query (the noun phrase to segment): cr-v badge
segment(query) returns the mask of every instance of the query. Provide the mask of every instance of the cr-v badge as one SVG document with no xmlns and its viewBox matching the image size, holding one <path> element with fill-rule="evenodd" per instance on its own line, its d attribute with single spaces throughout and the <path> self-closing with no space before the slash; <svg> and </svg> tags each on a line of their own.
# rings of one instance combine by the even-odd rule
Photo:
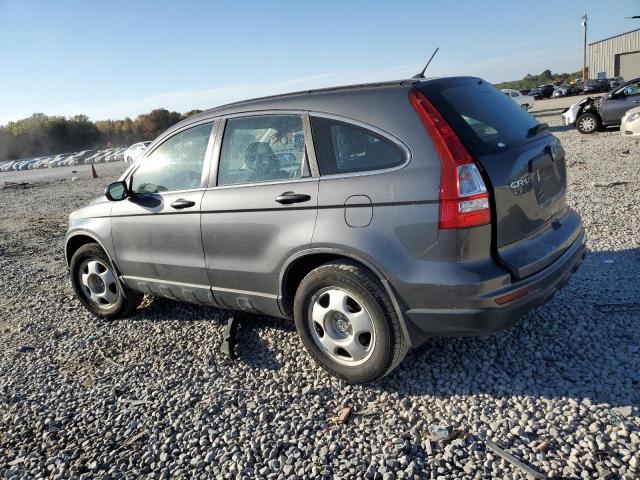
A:
<svg viewBox="0 0 640 480">
<path fill-rule="evenodd" d="M 510 183 L 510 188 L 513 194 L 517 196 L 523 193 L 528 190 L 531 182 L 531 178 L 529 174 L 528 174 Z"/>
</svg>

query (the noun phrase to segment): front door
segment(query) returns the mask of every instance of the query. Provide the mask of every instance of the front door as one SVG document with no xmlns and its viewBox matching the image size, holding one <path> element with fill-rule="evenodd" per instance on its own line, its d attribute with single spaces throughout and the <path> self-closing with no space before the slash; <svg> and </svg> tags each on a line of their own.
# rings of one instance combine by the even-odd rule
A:
<svg viewBox="0 0 640 480">
<path fill-rule="evenodd" d="M 602 109 L 601 114 L 604 124 L 618 125 L 621 123 L 621 119 L 627 110 L 640 106 L 640 82 L 636 82 L 628 85 L 622 89 L 615 91 L 616 95 L 611 98 L 607 99 L 602 102 Z"/>
<path fill-rule="evenodd" d="M 278 300 L 280 273 L 285 261 L 298 251 L 309 247 L 315 223 L 318 187 L 318 178 L 311 176 L 307 165 L 305 141 L 311 140 L 304 134 L 303 121 L 301 114 L 267 114 L 226 119 L 218 164 L 211 187 L 206 190 L 202 202 L 202 233 L 208 277 L 216 300 L 221 306 L 281 316 Z"/>
<path fill-rule="evenodd" d="M 130 197 L 114 204 L 112 212 L 112 236 L 119 268 L 125 282 L 133 288 L 152 294 L 200 303 L 213 303 L 206 273 L 200 228 L 200 210 L 208 168 L 213 134 L 213 123 L 206 123 L 182 130 L 168 138 L 146 156 L 127 180 L 132 193 Z"/>
</svg>

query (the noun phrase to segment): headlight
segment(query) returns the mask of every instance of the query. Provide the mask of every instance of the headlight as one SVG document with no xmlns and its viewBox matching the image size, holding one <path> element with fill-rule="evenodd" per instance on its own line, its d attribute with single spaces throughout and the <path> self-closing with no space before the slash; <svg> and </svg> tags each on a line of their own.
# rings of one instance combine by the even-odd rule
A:
<svg viewBox="0 0 640 480">
<path fill-rule="evenodd" d="M 636 120 L 640 118 L 640 112 L 637 112 L 632 114 L 627 117 L 626 122 L 631 122 Z"/>
</svg>

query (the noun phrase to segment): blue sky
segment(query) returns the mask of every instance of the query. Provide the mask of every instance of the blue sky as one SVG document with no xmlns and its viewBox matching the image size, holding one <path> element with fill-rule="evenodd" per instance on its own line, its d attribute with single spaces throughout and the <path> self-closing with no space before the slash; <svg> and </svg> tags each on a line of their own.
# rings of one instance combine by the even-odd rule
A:
<svg viewBox="0 0 640 480">
<path fill-rule="evenodd" d="M 638 0 L 538 2 L 478 1 L 293 1 L 150 1 L 0 0 L 0 43 L 3 47 L 0 74 L 0 125 L 38 112 L 67 115 L 85 113 L 95 120 L 133 116 L 160 107 L 178 110 L 204 109 L 235 100 L 295 90 L 343 84 L 405 78 L 417 72 L 437 45 L 440 49 L 428 72 L 433 76 L 475 74 L 494 82 L 515 79 L 550 68 L 554 71 L 575 71 L 581 68 L 581 14 L 589 14 L 589 42 L 640 27 L 640 21 L 623 18 L 640 13 Z"/>
</svg>

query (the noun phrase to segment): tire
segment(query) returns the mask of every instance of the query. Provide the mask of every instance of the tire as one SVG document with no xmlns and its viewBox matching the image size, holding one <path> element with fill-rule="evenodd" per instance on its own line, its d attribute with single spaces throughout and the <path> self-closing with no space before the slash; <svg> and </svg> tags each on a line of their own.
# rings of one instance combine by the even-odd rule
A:
<svg viewBox="0 0 640 480">
<path fill-rule="evenodd" d="M 308 352 L 328 372 L 354 384 L 369 383 L 380 379 L 392 372 L 404 359 L 409 347 L 402 333 L 400 322 L 389 298 L 377 279 L 367 270 L 356 263 L 345 261 L 334 261 L 320 266 L 305 276 L 297 289 L 294 301 L 294 313 L 296 328 Z"/>
<path fill-rule="evenodd" d="M 576 127 L 579 132 L 583 134 L 590 134 L 596 132 L 600 128 L 601 124 L 600 117 L 593 113 L 588 112 L 581 115 L 576 119 Z"/>
<path fill-rule="evenodd" d="M 528 111 L 529 107 L 529 105 L 528 104 L 524 104 L 520 106 L 522 107 L 521 108 L 525 110 L 526 111 Z"/>
<path fill-rule="evenodd" d="M 89 243 L 81 247 L 73 254 L 70 264 L 71 283 L 77 297 L 86 308 L 96 315 L 109 319 L 128 317 L 141 303 L 143 295 L 129 289 L 120 282 L 107 255 L 97 243 Z"/>
</svg>

